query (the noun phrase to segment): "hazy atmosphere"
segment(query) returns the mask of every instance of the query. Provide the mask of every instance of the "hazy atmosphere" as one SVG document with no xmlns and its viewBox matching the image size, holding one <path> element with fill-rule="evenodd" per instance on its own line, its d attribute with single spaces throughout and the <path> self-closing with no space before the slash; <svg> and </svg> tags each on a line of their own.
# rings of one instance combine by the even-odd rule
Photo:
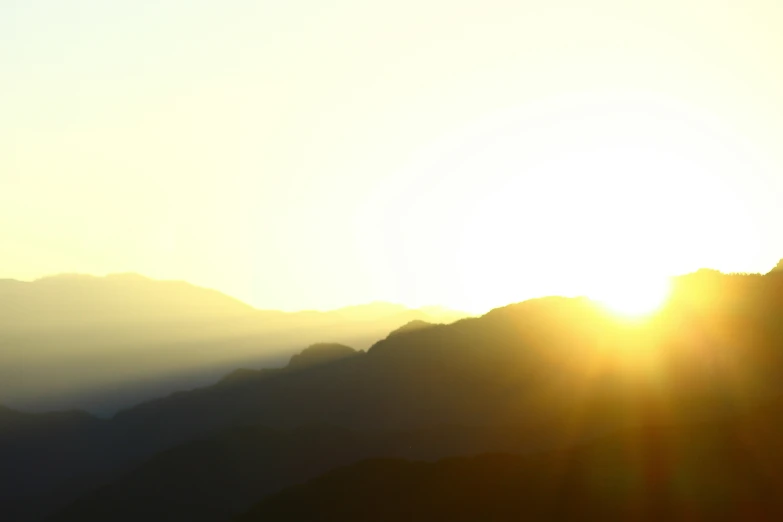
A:
<svg viewBox="0 0 783 522">
<path fill-rule="evenodd" d="M 783 5 L 780 0 L 502 1 L 0 0 L 0 521 L 11 522 L 780 522 L 783 515 Z"/>
<path fill-rule="evenodd" d="M 724 3 L 691 0 L 671 2 L 362 2 L 148 1 L 126 2 L 41 0 L 0 5 L 0 232 L 2 277 L 27 280 L 63 272 L 92 273 L 137 272 L 156 278 L 184 280 L 220 290 L 262 309 L 327 309 L 379 299 L 415 306 L 437 303 L 475 312 L 534 296 L 552 294 L 610 296 L 627 287 L 658 285 L 665 276 L 707 267 L 728 271 L 768 271 L 783 253 L 782 220 L 783 70 L 777 64 L 783 45 L 783 6 L 774 0 Z"/>
</svg>

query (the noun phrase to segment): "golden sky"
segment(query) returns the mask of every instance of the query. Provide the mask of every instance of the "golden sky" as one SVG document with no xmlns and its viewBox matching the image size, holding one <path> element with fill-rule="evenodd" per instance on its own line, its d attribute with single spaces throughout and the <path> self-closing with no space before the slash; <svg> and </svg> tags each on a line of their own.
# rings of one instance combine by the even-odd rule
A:
<svg viewBox="0 0 783 522">
<path fill-rule="evenodd" d="M 706 266 L 728 271 L 767 271 L 783 254 L 783 30 L 783 3 L 776 1 L 525 1 L 265 2 L 245 0 L 12 1 L 0 4 L 0 275 L 25 280 L 60 272 L 106 273 L 132 271 L 159 278 L 182 279 L 222 290 L 261 308 L 328 308 L 379 299 L 414 305 L 438 303 L 477 312 L 542 294 L 599 294 Z"/>
</svg>

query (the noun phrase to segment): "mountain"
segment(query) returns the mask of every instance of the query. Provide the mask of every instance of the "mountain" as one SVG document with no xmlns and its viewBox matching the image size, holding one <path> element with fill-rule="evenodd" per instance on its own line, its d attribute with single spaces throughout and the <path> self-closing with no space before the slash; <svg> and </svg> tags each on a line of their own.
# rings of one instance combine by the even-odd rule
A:
<svg viewBox="0 0 783 522">
<path fill-rule="evenodd" d="M 86 412 L 78 410 L 37 414 L 22 412 L 0 405 L 0 451 L 6 449 L 1 443 L 13 439 L 16 451 L 25 443 L 33 443 L 35 437 L 46 438 L 48 443 L 47 431 L 57 431 L 61 439 L 65 437 L 66 431 L 70 431 L 77 435 L 83 431 L 104 424 L 102 420 L 94 417 Z"/>
<path fill-rule="evenodd" d="M 457 455 L 469 455 L 489 451 L 528 452 L 535 448 L 559 447 L 565 441 L 542 437 L 516 426 L 474 427 L 443 425 L 409 431 L 351 430 L 331 425 L 311 425 L 288 430 L 279 430 L 258 426 L 246 426 L 224 430 L 215 436 L 183 444 L 157 454 L 117 480 L 90 492 L 48 520 L 52 522 L 88 522 L 144 520 L 148 522 L 186 521 L 219 522 L 244 512 L 264 496 L 290 485 L 303 482 L 336 467 L 372 457 L 399 457 L 430 460 Z"/>
<path fill-rule="evenodd" d="M 173 424 L 164 437 L 150 437 L 157 445 L 168 446 L 237 421 L 283 428 L 317 422 L 360 428 L 404 429 L 437 423 L 493 424 L 519 418 L 537 424 L 558 412 L 571 410 L 582 399 L 622 396 L 629 402 L 665 393 L 681 398 L 680 403 L 703 396 L 716 400 L 734 392 L 750 399 L 783 391 L 779 378 L 783 362 L 783 354 L 777 348 L 783 340 L 783 283 L 780 277 L 695 274 L 676 281 L 670 305 L 645 324 L 625 322 L 585 299 L 551 298 L 537 299 L 497 309 L 481 317 L 390 336 L 372 346 L 365 355 L 306 372 L 243 382 L 241 386 L 204 389 L 146 403 L 119 413 L 113 422 L 129 434 L 147 426 Z M 196 416 L 200 423 L 186 422 Z M 729 381 L 738 386 L 730 390 Z"/>
<path fill-rule="evenodd" d="M 287 373 L 330 363 L 351 357 L 357 356 L 364 353 L 347 346 L 336 343 L 315 343 L 296 354 L 292 355 L 287 365 L 282 368 L 266 368 L 258 370 L 243 368 L 238 369 L 225 376 L 219 381 L 218 385 L 232 385 L 242 381 L 259 380 L 274 376 L 278 376 Z"/>
<path fill-rule="evenodd" d="M 107 421 L 96 418 L 83 411 L 75 411 L 31 414 L 0 406 L 0 505 L 4 520 L 21 520 L 37 518 L 39 504 L 25 499 L 13 502 L 13 497 L 22 493 L 47 491 L 57 487 L 63 487 L 63 495 L 52 492 L 47 503 L 55 507 L 68 502 L 85 491 L 80 486 L 81 477 L 85 469 L 91 469 L 87 460 L 106 449 L 97 447 L 103 442 Z M 98 476 L 87 483 L 92 486 Z M 100 481 L 111 475 L 101 475 Z"/>
<path fill-rule="evenodd" d="M 668 467 L 665 482 L 673 482 L 677 475 L 698 476 L 700 486 L 704 475 L 719 465 L 725 467 L 724 476 L 735 476 L 738 482 L 746 480 L 747 470 L 734 460 L 736 456 L 768 455 L 769 459 L 761 468 L 774 468 L 783 461 L 783 401 L 774 401 L 751 413 L 716 421 L 678 424 L 660 423 L 655 414 L 637 423 L 645 428 L 622 429 L 608 436 L 593 432 L 598 442 L 585 444 L 584 439 L 566 435 L 575 426 L 567 419 L 536 433 L 522 426 L 469 427 L 444 425 L 412 431 L 358 431 L 324 425 L 277 431 L 262 427 L 232 428 L 208 439 L 187 443 L 159 454 L 122 478 L 92 492 L 48 520 L 52 522 L 147 521 L 182 521 L 220 522 L 249 509 L 253 503 L 285 486 L 301 483 L 335 467 L 370 458 L 434 459 L 498 452 L 526 455 L 525 461 L 542 462 L 530 475 L 541 478 L 551 474 L 574 453 L 586 453 L 574 463 L 584 468 L 579 473 L 606 473 L 612 480 L 625 473 L 624 481 L 636 477 L 641 470 L 629 468 L 641 457 L 645 469 L 657 464 L 651 460 L 660 459 Z M 364 503 L 364 519 L 376 520 L 369 510 L 393 511 L 383 500 L 397 490 L 378 484 L 377 496 L 362 493 L 356 501 Z M 294 516 L 287 500 L 284 520 L 329 520 L 311 512 Z M 274 519 L 266 506 L 277 501 L 275 495 L 270 502 L 263 502 L 259 520 Z M 338 509 L 336 516 L 344 516 L 337 505 L 317 507 L 323 516 L 331 517 L 330 510 Z M 370 484 L 379 477 L 361 475 L 356 482 Z M 320 503 L 306 498 L 291 503 L 315 506 Z M 545 485 L 533 483 L 525 486 L 527 491 L 537 491 Z M 445 512 L 424 520 L 450 520 Z M 316 496 L 329 498 L 320 485 L 314 488 Z M 471 494 L 467 490 L 449 493 L 460 498 Z M 361 486 L 349 485 L 346 491 L 361 492 Z M 619 465 L 610 474 L 603 463 Z M 412 476 L 409 484 L 418 484 L 417 476 Z M 760 463 L 751 457 L 750 467 Z M 347 501 L 340 495 L 340 507 Z M 586 409 L 585 416 L 596 413 Z"/>
<path fill-rule="evenodd" d="M 294 370 L 303 369 L 318 366 L 350 357 L 356 356 L 358 352 L 350 347 L 336 343 L 317 343 L 310 346 L 298 354 L 293 355 L 290 360 L 287 368 Z"/>
<path fill-rule="evenodd" d="M 374 303 L 328 312 L 287 312 L 257 310 L 219 292 L 176 281 L 157 281 L 132 273 L 106 276 L 60 275 L 29 282 L 0 279 L 0 399 L 9 406 L 31 411 L 82 409 L 103 415 L 173 391 L 208 385 L 237 367 L 281 366 L 304 345 L 326 341 L 364 348 L 394 329 L 412 320 L 445 321 L 462 315 L 454 311 L 430 309 L 430 313 L 384 303 Z"/>
<path fill-rule="evenodd" d="M 783 519 L 783 500 L 780 495 L 783 476 L 783 427 L 779 410 L 719 423 L 678 426 L 649 426 L 639 429 L 622 431 L 573 448 L 525 456 L 506 454 L 486 454 L 470 458 L 452 458 L 432 463 L 392 459 L 370 460 L 335 470 L 302 485 L 292 486 L 263 500 L 235 522 L 291 522 L 317 520 L 325 522 L 395 521 L 402 520 L 474 522 L 489 520 L 498 522 L 523 520 L 558 521 L 629 520 L 640 521 L 733 521 L 740 520 L 771 521 Z"/>
<path fill-rule="evenodd" d="M 260 427 L 233 428 L 207 439 L 186 443 L 152 457 L 139 467 L 121 478 L 84 496 L 48 520 L 52 522 L 127 521 L 144 520 L 150 522 L 181 521 L 219 522 L 240 514 L 266 495 L 286 486 L 310 479 L 335 467 L 371 457 L 386 456 L 436 456 L 451 455 L 461 444 L 474 449 L 486 446 L 470 442 L 492 438 L 514 440 L 514 431 L 486 433 L 468 429 L 444 428 L 419 432 L 360 432 L 332 426 L 305 426 L 292 430 L 276 430 Z"/>
<path fill-rule="evenodd" d="M 395 330 L 390 333 L 389 336 L 398 335 L 404 333 L 416 331 L 428 328 L 434 326 L 433 324 L 425 321 L 418 320 L 414 320 L 407 323 Z"/>
<path fill-rule="evenodd" d="M 137 469 L 116 481 L 85 496 L 49 520 L 62 522 L 69 521 L 178 521 L 199 522 L 227 520 L 247 509 L 259 498 L 284 486 L 307 479 L 343 463 L 378 454 L 382 446 L 381 440 L 363 439 L 344 429 L 328 427 L 299 428 L 288 433 L 261 427 L 244 427 L 229 430 L 216 437 L 187 443 L 154 456 Z"/>
<path fill-rule="evenodd" d="M 0 327 L 19 329 L 26 327 L 53 326 L 75 327 L 86 323 L 90 325 L 137 322 L 142 321 L 157 322 L 184 321 L 219 316 L 234 316 L 252 313 L 254 309 L 244 303 L 213 290 L 197 287 L 181 281 L 158 281 L 136 274 L 117 274 L 100 277 L 76 274 L 65 274 L 43 278 L 29 283 L 12 280 L 0 280 Z"/>
<path fill-rule="evenodd" d="M 373 345 L 367 352 L 294 371 L 269 370 L 243 373 L 242 378 L 226 379 L 215 385 L 154 400 L 120 412 L 91 436 L 95 440 L 80 455 L 85 464 L 68 470 L 72 475 L 136 469 L 150 456 L 192 441 L 209 439 L 235 426 L 263 425 L 276 430 L 290 430 L 303 425 L 326 424 L 359 431 L 415 431 L 439 426 L 488 427 L 512 426 L 527 438 L 518 450 L 542 449 L 541 440 L 564 447 L 618 430 L 647 425 L 680 425 L 736 417 L 783 394 L 783 276 L 729 275 L 706 271 L 675 279 L 669 304 L 647 321 L 628 321 L 583 298 L 540 298 L 496 309 L 483 316 L 391 335 Z M 13 477 L 14 468 L 4 470 Z"/>
</svg>

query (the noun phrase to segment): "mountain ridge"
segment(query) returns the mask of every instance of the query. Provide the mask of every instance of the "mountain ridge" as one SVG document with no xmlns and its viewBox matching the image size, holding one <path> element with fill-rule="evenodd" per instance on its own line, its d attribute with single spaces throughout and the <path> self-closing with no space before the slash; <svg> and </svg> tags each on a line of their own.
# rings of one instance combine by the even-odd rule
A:
<svg viewBox="0 0 783 522">
<path fill-rule="evenodd" d="M 140 461 L 193 440 L 209 438 L 236 425 L 262 425 L 275 430 L 290 430 L 302 425 L 324 424 L 365 431 L 410 431 L 438 425 L 495 426 L 512 424 L 543 439 L 572 438 L 574 442 L 616 429 L 652 423 L 677 425 L 739 415 L 747 408 L 783 395 L 783 353 L 783 277 L 702 272 L 673 280 L 671 302 L 644 322 L 628 321 L 583 298 L 539 298 L 495 309 L 483 316 L 384 337 L 365 353 L 294 372 L 265 371 L 262 378 L 250 378 L 175 394 L 123 410 L 83 440 L 81 467 L 60 469 L 66 475 L 136 467 Z M 14 469 L 3 470 L 11 481 Z"/>
<path fill-rule="evenodd" d="M 325 340 L 363 349 L 392 330 L 414 319 L 439 320 L 423 312 L 398 305 L 358 305 L 349 310 L 320 312 L 291 312 L 259 310 L 219 292 L 180 281 L 159 281 L 136 274 L 97 276 L 73 274 L 48 277 L 31 282 L 0 282 L 0 397 L 11 407 L 31 411 L 44 411 L 78 408 L 107 416 L 122 408 L 179 390 L 192 389 L 216 382 L 232 370 L 242 367 L 280 367 L 304 346 Z"/>
</svg>

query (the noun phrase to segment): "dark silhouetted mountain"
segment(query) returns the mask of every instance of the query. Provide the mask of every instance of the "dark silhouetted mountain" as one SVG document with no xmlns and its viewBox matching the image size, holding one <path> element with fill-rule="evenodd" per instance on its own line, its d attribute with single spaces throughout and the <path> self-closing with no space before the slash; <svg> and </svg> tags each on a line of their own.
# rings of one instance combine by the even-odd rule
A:
<svg viewBox="0 0 783 522">
<path fill-rule="evenodd" d="M 467 424 L 496 424 L 519 418 L 535 424 L 575 407 L 576 402 L 587 397 L 624 397 L 629 402 L 664 393 L 678 397 L 678 405 L 699 396 L 714 397 L 719 404 L 724 396 L 738 393 L 749 397 L 780 392 L 783 355 L 777 348 L 783 343 L 782 279 L 769 276 L 731 276 L 699 273 L 676 280 L 671 304 L 646 323 L 625 322 L 585 299 L 549 298 L 533 300 L 497 309 L 483 316 L 388 337 L 374 345 L 367 354 L 304 372 L 256 380 L 248 379 L 233 387 L 207 388 L 147 403 L 118 414 L 113 423 L 127 433 L 138 433 L 147 426 L 173 425 L 164 435 L 151 434 L 150 442 L 165 447 L 237 422 L 282 428 L 317 422 L 360 428 L 411 428 L 438 423 Z M 736 391 L 727 382 L 737 383 Z"/>
<path fill-rule="evenodd" d="M 288 365 L 289 369 L 296 370 L 313 367 L 351 357 L 359 353 L 355 350 L 347 346 L 336 343 L 317 343 L 312 345 L 298 354 L 292 356 Z"/>
<path fill-rule="evenodd" d="M 415 320 L 410 322 L 391 332 L 388 336 L 396 335 L 404 333 L 416 331 L 432 327 L 433 323 L 428 322 L 419 320 Z"/>
<path fill-rule="evenodd" d="M 284 432 L 263 428 L 234 428 L 212 439 L 191 442 L 159 454 L 131 473 L 83 498 L 51 519 L 55 521 L 178 521 L 224 521 L 248 508 L 259 498 L 286 485 L 310 478 L 337 465 L 378 453 L 381 444 L 371 440 L 363 440 L 347 430 L 327 427 L 307 428 Z"/>
<path fill-rule="evenodd" d="M 35 518 L 38 506 L 35 501 L 10 502 L 13 497 L 27 492 L 46 491 L 65 484 L 70 481 L 78 481 L 86 469 L 92 469 L 89 460 L 94 454 L 103 452 L 95 445 L 100 444 L 107 422 L 80 411 L 29 414 L 0 406 L 0 505 L 3 515 L 0 519 L 9 520 Z M 55 507 L 70 500 L 83 491 L 75 482 L 64 497 L 52 493 L 49 503 Z"/>
<path fill-rule="evenodd" d="M 184 520 L 216 522 L 249 508 L 252 503 L 285 486 L 303 482 L 329 469 L 366 458 L 387 457 L 434 460 L 448 456 L 471 455 L 488 452 L 511 452 L 538 459 L 543 450 L 562 449 L 581 445 L 584 435 L 574 438 L 574 419 L 565 418 L 543 430 L 530 430 L 520 426 L 477 427 L 443 426 L 405 432 L 354 431 L 330 426 L 315 426 L 286 431 L 257 427 L 232 429 L 210 439 L 182 445 L 157 455 L 123 478 L 86 496 L 52 518 L 51 522 L 129 521 L 142 519 L 148 522 Z M 714 464 L 735 466 L 733 459 L 737 451 L 751 451 L 756 455 L 770 455 L 769 466 L 783 458 L 783 403 L 776 401 L 750 413 L 718 422 L 686 425 L 661 423 L 654 413 L 639 422 L 647 431 L 625 430 L 590 446 L 601 448 L 600 461 L 596 462 L 595 451 L 583 463 L 597 466 L 595 474 L 603 473 L 603 462 L 629 457 L 643 451 L 651 433 L 664 433 L 667 438 L 665 445 L 673 454 L 660 456 L 666 464 L 679 466 L 675 473 L 698 472 L 692 466 L 708 452 Z M 737 448 L 725 447 L 732 440 L 745 445 Z M 599 408 L 584 410 L 583 415 L 597 414 Z M 552 472 L 551 463 L 541 472 Z M 652 464 L 644 462 L 645 469 Z"/>
<path fill-rule="evenodd" d="M 304 481 L 333 467 L 371 457 L 400 457 L 422 459 L 437 459 L 445 456 L 468 455 L 490 451 L 529 453 L 537 449 L 566 446 L 573 442 L 567 437 L 552 437 L 550 433 L 539 433 L 513 426 L 483 427 L 441 426 L 411 431 L 356 431 L 328 426 L 313 426 L 283 431 L 257 427 L 231 429 L 209 439 L 184 444 L 155 456 L 124 477 L 87 495 L 52 518 L 51 522 L 129 521 L 142 519 L 148 522 L 180 520 L 209 522 L 223 520 L 248 508 L 263 496 L 284 486 Z"/>
<path fill-rule="evenodd" d="M 430 308 L 430 313 L 385 303 L 374 303 L 327 312 L 286 312 L 258 310 L 218 292 L 175 281 L 157 281 L 133 274 L 104 276 L 64 275 L 45 278 L 29 283 L 10 280 L 0 280 L 0 398 L 11 407 L 31 411 L 80 408 L 105 416 L 127 406 L 176 391 L 214 383 L 229 371 L 239 367 L 281 366 L 303 346 L 326 340 L 366 348 L 393 329 L 413 319 L 444 320 L 462 316 L 458 312 Z"/>
<path fill-rule="evenodd" d="M 543 448 L 536 440 L 564 446 L 617 430 L 645 425 L 678 425 L 734 416 L 783 394 L 783 275 L 728 275 L 706 271 L 675 279 L 670 304 L 646 321 L 624 320 L 586 299 L 541 298 L 493 310 L 484 316 L 388 336 L 361 355 L 295 371 L 243 372 L 214 386 L 175 394 L 118 413 L 82 455 L 83 473 L 132 468 L 151 455 L 193 440 L 212 438 L 231 426 L 264 425 L 274 429 L 291 429 L 301 425 L 326 424 L 359 430 L 414 431 L 438 425 L 475 426 L 516 426 L 520 433 L 535 434 L 527 448 Z"/>
<path fill-rule="evenodd" d="M 774 521 L 783 519 L 783 431 L 778 416 L 771 424 L 768 418 L 735 419 L 730 423 L 688 426 L 649 427 L 616 434 L 574 449 L 523 457 L 509 454 L 491 454 L 470 458 L 453 458 L 432 463 L 385 459 L 366 461 L 333 471 L 306 484 L 291 487 L 260 502 L 237 522 L 291 522 L 316 520 L 325 522 L 396 521 L 438 521 L 463 522 L 536 520 L 541 521 L 594 521 L 598 520 L 671 521 Z"/>
<path fill-rule="evenodd" d="M 286 486 L 305 481 L 335 467 L 371 457 L 401 457 L 421 459 L 437 459 L 445 456 L 468 455 L 488 451 L 527 451 L 544 441 L 535 441 L 535 435 L 515 427 L 475 427 L 441 426 L 407 432 L 357 431 L 324 425 L 282 431 L 259 427 L 233 428 L 209 439 L 186 443 L 157 455 L 124 477 L 87 495 L 52 518 L 51 522 L 129 521 L 142 519 L 147 522 L 182 521 L 217 522 L 243 512 L 266 495 Z"/>
<path fill-rule="evenodd" d="M 78 431 L 82 426 L 93 426 L 102 424 L 102 421 L 83 411 L 76 410 L 72 411 L 52 412 L 40 414 L 33 414 L 22 412 L 0 405 L 0 441 L 9 438 L 22 438 L 27 439 L 35 435 L 41 435 L 48 429 L 59 429 L 63 427 L 68 427 Z"/>
<path fill-rule="evenodd" d="M 245 368 L 242 368 L 235 370 L 223 377 L 216 385 L 233 385 L 240 382 L 248 380 L 256 380 L 278 375 L 285 370 L 282 368 L 268 368 L 256 370 Z M 179 395 L 187 392 L 174 392 L 176 393 L 171 395 Z"/>
<path fill-rule="evenodd" d="M 357 356 L 363 353 L 352 348 L 338 343 L 315 343 L 298 354 L 292 355 L 288 365 L 283 368 L 253 370 L 244 368 L 238 369 L 225 376 L 218 384 L 231 385 L 242 381 L 257 380 L 280 375 L 286 372 L 296 371 L 337 361 L 350 357 Z"/>
</svg>

